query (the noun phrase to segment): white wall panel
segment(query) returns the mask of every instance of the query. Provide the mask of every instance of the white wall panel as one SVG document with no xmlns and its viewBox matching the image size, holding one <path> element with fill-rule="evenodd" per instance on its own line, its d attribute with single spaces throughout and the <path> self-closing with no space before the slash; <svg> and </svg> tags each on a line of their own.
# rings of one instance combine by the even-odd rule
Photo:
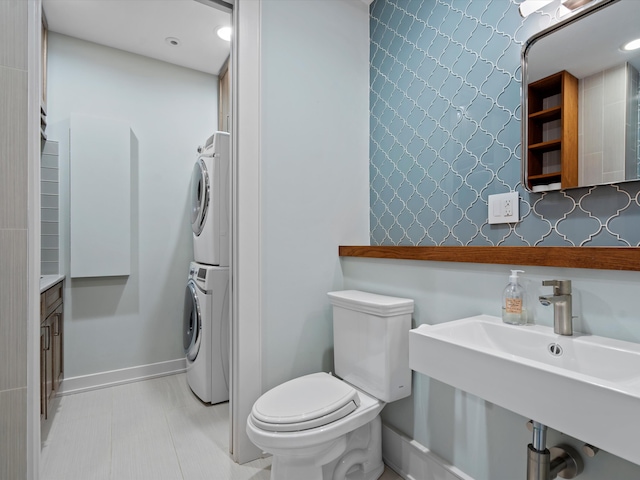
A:
<svg viewBox="0 0 640 480">
<path fill-rule="evenodd" d="M 299 375 L 333 368 L 333 333 L 331 310 L 325 293 L 343 287 L 338 256 L 338 245 L 369 243 L 369 49 L 369 13 L 365 3 L 346 0 L 326 2 L 302 2 L 295 0 L 264 0 L 262 4 L 261 47 L 261 216 L 263 356 L 264 387 L 268 388 Z"/>
<path fill-rule="evenodd" d="M 70 261 L 70 274 L 72 278 L 87 277 L 125 276 L 131 273 L 131 168 L 132 150 L 134 134 L 127 123 L 119 120 L 81 115 L 72 115 L 70 125 L 70 240 L 71 244 Z"/>
<path fill-rule="evenodd" d="M 435 453 L 477 480 L 525 479 L 526 474 L 526 445 L 531 442 L 531 433 L 524 427 L 528 419 L 421 374 L 413 373 L 413 392 L 410 397 L 388 404 L 381 413 L 384 422 Z M 509 266 L 482 264 L 355 258 L 343 257 L 341 261 L 345 279 L 345 287 L 410 298 L 415 301 L 414 325 L 440 323 L 479 314 L 500 315 L 500 295 L 508 279 Z M 522 280 L 524 288 L 533 299 L 549 290 L 541 285 L 544 279 L 567 278 L 572 280 L 574 327 L 576 331 L 634 342 L 640 342 L 640 325 L 637 314 L 637 295 L 640 272 L 630 272 L 526 266 Z M 585 458 L 585 469 L 580 479 L 588 480 L 640 478 L 640 467 L 602 451 L 595 458 Z M 535 324 L 553 326 L 553 309 L 536 301 L 531 304 Z M 546 445 L 566 443 L 579 450 L 583 442 L 554 430 L 551 424 Z M 411 454 L 400 461 L 403 472 L 413 469 Z M 423 472 L 421 478 L 434 478 Z"/>
<path fill-rule="evenodd" d="M 233 423 L 240 426 L 233 441 L 235 459 L 246 461 L 260 452 L 251 448 L 243 424 L 261 388 L 266 389 L 301 374 L 332 368 L 332 331 L 331 310 L 325 292 L 343 288 L 338 253 L 339 244 L 361 244 L 369 242 L 369 200 L 368 177 L 369 14 L 366 3 L 347 0 L 324 2 L 302 2 L 295 0 L 263 0 L 259 2 L 238 2 L 239 61 L 237 129 L 236 200 L 234 240 L 235 284 L 237 290 L 234 332 L 240 344 L 233 357 L 239 378 L 235 378 Z M 256 357 L 262 361 L 261 369 L 255 368 Z"/>
</svg>

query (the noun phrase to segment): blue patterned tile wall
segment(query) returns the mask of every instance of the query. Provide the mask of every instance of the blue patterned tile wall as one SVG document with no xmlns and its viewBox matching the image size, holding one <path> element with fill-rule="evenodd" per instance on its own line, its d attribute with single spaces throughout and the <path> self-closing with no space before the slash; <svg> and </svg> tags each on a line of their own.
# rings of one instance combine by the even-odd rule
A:
<svg viewBox="0 0 640 480">
<path fill-rule="evenodd" d="M 375 245 L 513 245 L 588 246 L 640 245 L 640 182 L 545 193 L 527 193 L 521 182 L 520 56 L 522 47 L 527 38 L 556 21 L 553 14 L 536 14 L 522 20 L 517 0 L 375 0 L 371 6 L 370 31 L 370 138 L 371 242 Z M 487 221 L 487 195 L 512 191 L 519 191 L 521 223 L 490 226 Z"/>
</svg>

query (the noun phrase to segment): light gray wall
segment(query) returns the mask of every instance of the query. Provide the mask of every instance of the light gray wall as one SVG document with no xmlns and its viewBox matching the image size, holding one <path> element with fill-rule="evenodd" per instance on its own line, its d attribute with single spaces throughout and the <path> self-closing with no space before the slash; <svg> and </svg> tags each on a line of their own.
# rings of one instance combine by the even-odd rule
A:
<svg viewBox="0 0 640 480">
<path fill-rule="evenodd" d="M 133 166 L 133 195 L 132 208 L 133 230 L 132 273 L 127 277 L 72 279 L 66 283 L 65 310 L 65 378 L 183 358 L 181 329 L 184 292 L 189 264 L 193 257 L 192 239 L 189 218 L 189 186 L 192 169 L 197 157 L 196 150 L 217 127 L 218 77 L 53 33 L 49 37 L 49 138 L 60 141 L 61 207 L 61 268 L 68 274 L 69 259 L 68 220 L 69 211 L 68 126 L 70 113 L 77 113 L 121 120 L 128 123 L 138 140 L 138 159 Z"/>
<path fill-rule="evenodd" d="M 385 406 L 383 420 L 430 449 L 477 480 L 524 479 L 526 474 L 526 449 L 532 438 L 525 426 L 527 419 L 420 374 L 414 373 L 412 396 Z M 508 281 L 510 266 L 344 258 L 341 262 L 346 287 L 415 299 L 414 324 L 434 324 L 484 313 L 497 316 L 501 315 L 501 294 Z M 637 292 L 640 285 L 640 272 L 623 272 L 581 269 L 537 268 L 524 266 L 523 283 L 532 299 L 549 290 L 541 286 L 542 279 L 572 279 L 575 322 L 576 330 L 640 343 L 640 322 L 638 316 Z M 585 471 L 579 478 L 590 480 L 640 478 L 640 467 L 602 451 L 594 458 L 585 458 Z M 534 305 L 535 323 L 552 326 L 554 312 L 548 307 Z M 547 444 L 569 443 L 578 449 L 583 445 L 580 441 L 550 430 Z M 563 392 L 548 392 L 552 397 Z"/>
<path fill-rule="evenodd" d="M 368 53 L 368 7 L 361 1 L 302 2 L 295 0 L 263 0 L 261 11 L 261 211 L 263 388 L 268 389 L 286 380 L 303 374 L 332 368 L 333 344 L 331 314 L 326 295 L 328 291 L 342 288 L 342 277 L 337 254 L 339 245 L 368 243 Z"/>
<path fill-rule="evenodd" d="M 27 160 L 28 139 L 27 98 L 28 73 L 27 52 L 28 29 L 27 24 L 27 2 L 19 0 L 0 1 L 0 433 L 0 478 L 21 480 L 27 476 L 27 357 L 28 285 L 27 252 L 28 203 L 27 194 L 29 186 Z"/>
</svg>

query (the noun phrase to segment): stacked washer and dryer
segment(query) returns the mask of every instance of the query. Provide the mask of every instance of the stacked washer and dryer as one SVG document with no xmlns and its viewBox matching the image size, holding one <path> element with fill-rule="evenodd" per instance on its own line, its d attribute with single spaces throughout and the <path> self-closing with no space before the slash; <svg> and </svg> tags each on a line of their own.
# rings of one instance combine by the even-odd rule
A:
<svg viewBox="0 0 640 480">
<path fill-rule="evenodd" d="M 194 167 L 191 182 L 191 218 L 194 246 L 194 260 L 191 264 L 185 294 L 183 325 L 183 342 L 186 356 L 188 385 L 203 402 L 215 404 L 229 400 L 229 345 L 230 341 L 229 292 L 230 169 L 230 140 L 228 132 L 215 132 L 198 151 L 199 155 Z"/>
</svg>

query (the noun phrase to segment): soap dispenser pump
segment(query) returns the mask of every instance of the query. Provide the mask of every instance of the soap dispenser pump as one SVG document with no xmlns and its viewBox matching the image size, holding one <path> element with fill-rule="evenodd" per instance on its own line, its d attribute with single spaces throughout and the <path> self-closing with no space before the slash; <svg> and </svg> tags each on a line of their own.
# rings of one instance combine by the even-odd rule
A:
<svg viewBox="0 0 640 480">
<path fill-rule="evenodd" d="M 509 283 L 504 290 L 502 300 L 502 318 L 504 323 L 516 325 L 523 325 L 527 323 L 526 297 L 524 289 L 518 282 L 518 273 L 525 273 L 521 270 L 511 270 L 511 274 L 509 278 Z"/>
</svg>

